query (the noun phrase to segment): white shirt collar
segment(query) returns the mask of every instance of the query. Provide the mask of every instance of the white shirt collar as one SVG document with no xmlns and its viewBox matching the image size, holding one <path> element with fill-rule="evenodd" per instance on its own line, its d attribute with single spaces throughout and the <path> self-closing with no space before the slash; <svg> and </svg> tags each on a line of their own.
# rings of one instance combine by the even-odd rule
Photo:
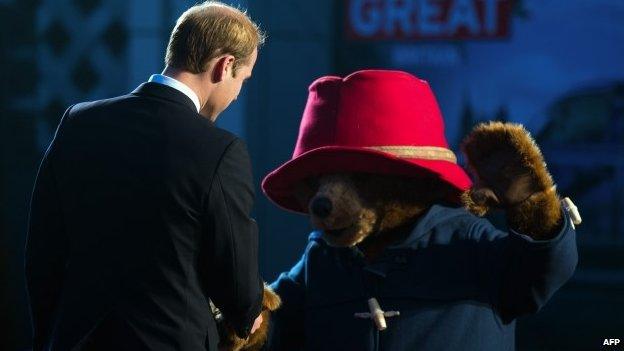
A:
<svg viewBox="0 0 624 351">
<path fill-rule="evenodd" d="M 165 75 L 159 74 L 152 74 L 148 81 L 166 85 L 171 87 L 183 93 L 191 99 L 196 107 L 198 113 L 201 107 L 199 99 L 196 93 L 189 87 L 185 84 L 175 79 Z"/>
</svg>

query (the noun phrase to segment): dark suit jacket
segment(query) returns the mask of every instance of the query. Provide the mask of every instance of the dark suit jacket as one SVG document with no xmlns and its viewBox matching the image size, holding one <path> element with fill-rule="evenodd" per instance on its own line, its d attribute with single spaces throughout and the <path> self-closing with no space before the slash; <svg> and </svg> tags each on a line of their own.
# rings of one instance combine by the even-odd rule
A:
<svg viewBox="0 0 624 351">
<path fill-rule="evenodd" d="M 74 105 L 66 111 L 39 169 L 32 200 L 25 263 L 33 326 L 34 349 L 75 350 L 214 350 L 218 341 L 215 323 L 209 308 L 209 297 L 219 307 L 239 335 L 245 337 L 261 309 L 262 285 L 257 266 L 257 226 L 249 216 L 254 195 L 249 157 L 244 142 L 199 115 L 190 99 L 175 89 L 156 83 L 145 83 L 130 94 L 112 99 Z"/>
</svg>

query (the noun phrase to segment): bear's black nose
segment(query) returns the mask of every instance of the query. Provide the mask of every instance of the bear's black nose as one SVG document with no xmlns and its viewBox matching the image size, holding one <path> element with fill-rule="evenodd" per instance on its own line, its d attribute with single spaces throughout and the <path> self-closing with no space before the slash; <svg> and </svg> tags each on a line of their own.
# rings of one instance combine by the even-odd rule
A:
<svg viewBox="0 0 624 351">
<path fill-rule="evenodd" d="M 326 218 L 331 213 L 332 209 L 332 204 L 330 200 L 326 197 L 317 197 L 312 200 L 311 206 L 310 206 L 312 213 L 320 218 Z"/>
</svg>

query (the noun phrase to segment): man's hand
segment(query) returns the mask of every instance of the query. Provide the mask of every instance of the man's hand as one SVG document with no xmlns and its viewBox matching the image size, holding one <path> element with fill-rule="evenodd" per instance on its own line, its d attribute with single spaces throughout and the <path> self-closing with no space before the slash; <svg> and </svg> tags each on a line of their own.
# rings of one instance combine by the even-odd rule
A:
<svg viewBox="0 0 624 351">
<path fill-rule="evenodd" d="M 262 314 L 259 314 L 259 315 L 255 320 L 251 330 L 251 334 L 253 334 L 259 327 L 260 329 L 261 323 L 262 325 L 263 319 Z"/>
</svg>

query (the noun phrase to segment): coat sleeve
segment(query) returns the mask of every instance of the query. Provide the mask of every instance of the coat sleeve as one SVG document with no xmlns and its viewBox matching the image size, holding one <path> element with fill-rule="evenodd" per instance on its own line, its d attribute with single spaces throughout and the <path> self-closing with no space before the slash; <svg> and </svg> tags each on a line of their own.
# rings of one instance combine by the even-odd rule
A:
<svg viewBox="0 0 624 351">
<path fill-rule="evenodd" d="M 26 281 L 33 331 L 33 350 L 42 350 L 52 330 L 55 315 L 63 284 L 68 248 L 68 240 L 65 230 L 58 188 L 55 180 L 54 165 L 57 155 L 63 127 L 66 117 L 71 109 L 71 106 L 65 113 L 57 130 L 53 140 L 45 154 L 39 168 L 34 187 L 31 200 L 25 254 L 25 267 Z"/>
<path fill-rule="evenodd" d="M 208 232 L 206 251 L 202 253 L 207 259 L 208 276 L 210 289 L 209 294 L 214 303 L 220 309 L 239 337 L 246 338 L 249 334 L 254 321 L 261 312 L 263 286 L 258 267 L 258 236 L 256 223 L 250 216 L 254 199 L 254 194 L 250 160 L 245 144 L 237 138 L 227 148 L 216 171 L 208 197 L 206 213 Z"/>
<path fill-rule="evenodd" d="M 503 322 L 507 323 L 520 316 L 537 312 L 542 308 L 558 289 L 572 277 L 578 261 L 575 230 L 571 227 L 571 220 L 564 210 L 564 218 L 562 228 L 556 236 L 548 240 L 536 240 L 527 235 L 512 231 L 505 233 L 495 228 L 486 220 L 478 220 L 471 228 L 473 235 L 480 237 L 479 270 L 482 275 L 482 281 L 489 292 L 491 301 L 497 306 Z"/>
<path fill-rule="evenodd" d="M 265 349 L 272 351 L 295 351 L 303 349 L 304 334 L 305 304 L 305 270 L 307 254 L 304 254 L 300 261 L 295 264 L 290 271 L 281 274 L 277 280 L 271 284 L 272 289 L 279 295 L 282 301 L 282 306 L 272 314 L 268 338 Z"/>
</svg>

